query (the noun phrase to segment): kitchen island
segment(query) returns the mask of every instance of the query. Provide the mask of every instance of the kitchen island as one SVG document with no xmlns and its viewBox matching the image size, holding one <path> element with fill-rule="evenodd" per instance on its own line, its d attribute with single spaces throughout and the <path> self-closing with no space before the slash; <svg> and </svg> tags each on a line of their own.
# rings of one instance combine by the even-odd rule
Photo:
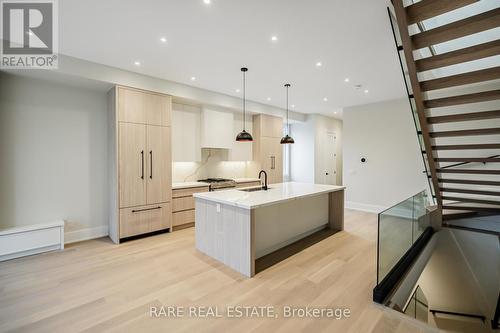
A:
<svg viewBox="0 0 500 333">
<path fill-rule="evenodd" d="M 195 193 L 195 226 L 196 248 L 207 255 L 216 259 L 235 270 L 248 277 L 255 276 L 255 260 L 267 255 L 323 229 L 328 228 L 338 231 L 343 230 L 344 204 L 344 191 L 345 187 L 304 183 L 290 182 L 270 185 L 268 190 L 263 190 L 259 188 L 236 189 L 215 192 Z"/>
</svg>

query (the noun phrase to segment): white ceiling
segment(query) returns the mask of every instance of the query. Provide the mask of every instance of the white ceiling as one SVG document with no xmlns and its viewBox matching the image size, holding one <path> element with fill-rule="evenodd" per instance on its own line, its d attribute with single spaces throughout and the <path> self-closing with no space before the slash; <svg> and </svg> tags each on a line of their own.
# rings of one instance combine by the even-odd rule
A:
<svg viewBox="0 0 500 333">
<path fill-rule="evenodd" d="M 240 67 L 247 66 L 247 99 L 280 107 L 285 107 L 285 82 L 291 83 L 290 104 L 295 104 L 295 111 L 307 113 L 320 113 L 332 116 L 340 116 L 342 107 L 404 97 L 405 92 L 388 19 L 385 0 L 212 0 L 209 6 L 202 0 L 65 0 L 59 1 L 60 31 L 60 52 L 71 56 L 235 96 L 242 96 L 235 91 L 242 88 Z M 273 34 L 279 38 L 275 43 L 270 40 Z M 168 39 L 166 43 L 159 41 L 162 36 Z M 361 90 L 353 87 L 357 84 L 362 84 Z M 323 64 L 316 68 L 318 60 Z M 345 77 L 350 79 L 349 83 L 344 82 Z M 138 60 L 141 66 L 133 65 Z M 193 75 L 197 81 L 190 81 Z"/>
</svg>

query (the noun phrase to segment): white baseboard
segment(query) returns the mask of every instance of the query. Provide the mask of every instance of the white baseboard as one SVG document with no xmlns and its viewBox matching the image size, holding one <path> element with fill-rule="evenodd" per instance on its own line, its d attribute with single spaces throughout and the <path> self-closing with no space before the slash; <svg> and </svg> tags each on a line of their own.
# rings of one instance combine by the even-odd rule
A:
<svg viewBox="0 0 500 333">
<path fill-rule="evenodd" d="M 383 206 L 367 204 L 354 202 L 346 201 L 345 204 L 345 208 L 349 209 L 356 210 L 373 213 L 379 213 L 386 209 L 388 207 Z"/>
<path fill-rule="evenodd" d="M 88 240 L 108 236 L 109 232 L 108 229 L 108 225 L 104 226 L 100 226 L 91 228 L 87 228 L 68 232 L 65 233 L 65 244 L 68 244 Z"/>
</svg>

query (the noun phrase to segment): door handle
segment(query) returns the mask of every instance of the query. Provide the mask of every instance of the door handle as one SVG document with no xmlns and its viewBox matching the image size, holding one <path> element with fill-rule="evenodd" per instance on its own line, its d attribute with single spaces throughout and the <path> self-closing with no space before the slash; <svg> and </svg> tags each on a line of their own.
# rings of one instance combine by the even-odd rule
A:
<svg viewBox="0 0 500 333">
<path fill-rule="evenodd" d="M 141 154 L 141 179 L 144 179 L 144 152 L 142 149 Z"/>
<path fill-rule="evenodd" d="M 162 208 L 161 206 L 157 206 L 157 207 L 148 208 L 135 210 L 132 210 L 132 213 L 134 213 L 146 211 L 161 209 Z"/>
<path fill-rule="evenodd" d="M 154 178 L 152 177 L 153 171 L 153 159 L 152 155 L 153 157 L 152 151 L 150 151 L 150 179 Z"/>
</svg>

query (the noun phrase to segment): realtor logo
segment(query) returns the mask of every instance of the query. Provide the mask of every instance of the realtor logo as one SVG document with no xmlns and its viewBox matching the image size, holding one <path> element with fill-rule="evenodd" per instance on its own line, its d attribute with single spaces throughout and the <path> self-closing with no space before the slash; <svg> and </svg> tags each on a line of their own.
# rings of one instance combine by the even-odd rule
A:
<svg viewBox="0 0 500 333">
<path fill-rule="evenodd" d="M 2 43 L 0 68 L 40 68 L 53 69 L 57 68 L 57 54 L 58 50 L 57 29 L 57 5 L 56 0 L 0 0 L 1 6 L 1 19 L 2 17 L 1 31 Z"/>
</svg>

